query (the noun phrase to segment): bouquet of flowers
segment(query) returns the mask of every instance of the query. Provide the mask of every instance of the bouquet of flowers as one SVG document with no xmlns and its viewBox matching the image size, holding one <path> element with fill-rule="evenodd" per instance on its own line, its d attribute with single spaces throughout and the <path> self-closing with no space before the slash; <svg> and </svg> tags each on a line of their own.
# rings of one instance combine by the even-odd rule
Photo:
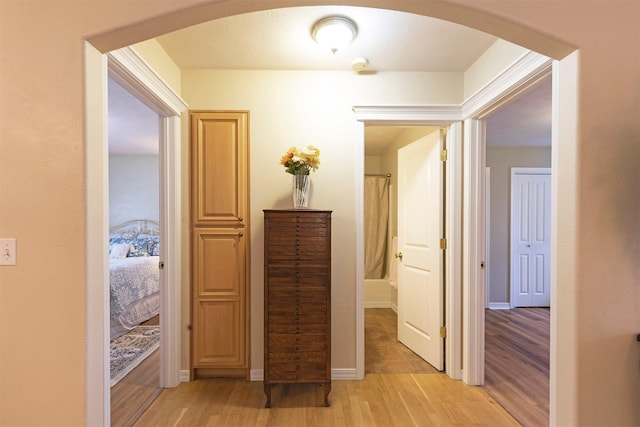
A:
<svg viewBox="0 0 640 427">
<path fill-rule="evenodd" d="M 305 147 L 292 147 L 284 154 L 280 160 L 280 164 L 286 168 L 286 172 L 295 175 L 309 175 L 311 170 L 316 171 L 320 164 L 319 158 L 320 150 L 313 146 L 309 145 Z"/>
</svg>

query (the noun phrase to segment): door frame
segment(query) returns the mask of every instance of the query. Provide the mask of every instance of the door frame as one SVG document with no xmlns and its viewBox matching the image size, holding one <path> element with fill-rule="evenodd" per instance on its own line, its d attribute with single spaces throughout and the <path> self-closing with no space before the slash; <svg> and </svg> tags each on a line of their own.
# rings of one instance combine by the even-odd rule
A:
<svg viewBox="0 0 640 427">
<path fill-rule="evenodd" d="M 450 126 L 450 136 L 447 140 L 448 160 L 446 171 L 446 221 L 447 255 L 445 263 L 445 324 L 447 328 L 445 364 L 447 374 L 453 379 L 461 379 L 471 386 L 484 384 L 484 310 L 486 299 L 484 269 L 480 266 L 485 260 L 486 245 L 485 190 L 485 154 L 486 148 L 484 118 L 501 105 L 551 73 L 553 60 L 530 50 L 480 90 L 460 104 L 413 106 L 354 106 L 355 120 L 361 123 L 360 142 L 355 146 L 356 218 L 356 379 L 364 379 L 364 210 L 363 206 L 364 156 L 364 125 L 405 126 Z M 451 143 L 458 138 L 460 143 Z"/>
<path fill-rule="evenodd" d="M 460 345 L 449 345 L 460 342 L 462 323 L 459 316 L 462 296 L 460 282 L 462 268 L 461 264 L 462 196 L 462 122 L 459 118 L 462 110 L 457 106 L 395 107 L 354 106 L 353 109 L 361 126 L 361 137 L 360 144 L 356 144 L 356 215 L 358 219 L 356 228 L 356 379 L 363 379 L 365 370 L 364 361 L 364 125 L 431 127 L 447 128 L 446 145 L 447 153 L 447 166 L 445 170 L 445 193 L 444 208 L 449 216 L 445 222 L 445 236 L 447 240 L 447 254 L 444 265 L 445 323 L 447 330 L 445 341 L 445 370 L 452 379 L 461 379 L 461 363 L 462 357 Z"/>
<path fill-rule="evenodd" d="M 513 180 L 515 175 L 547 175 L 551 178 L 552 173 L 551 168 L 531 167 L 513 167 L 510 171 L 510 177 L 509 186 L 510 190 L 509 197 L 509 207 L 510 209 L 509 216 L 511 222 L 513 219 Z M 513 256 L 512 252 L 513 244 L 513 234 L 510 226 L 509 231 L 509 241 L 510 245 L 509 256 L 509 272 L 510 270 L 509 279 L 510 279 L 509 286 L 509 304 L 511 308 L 516 308 L 513 304 L 514 299 L 513 296 L 516 292 L 515 283 L 512 279 L 511 274 L 514 268 L 513 263 Z M 549 205 L 549 217 L 551 214 L 551 208 Z M 550 259 L 550 241 L 549 243 L 549 261 Z"/>
<path fill-rule="evenodd" d="M 181 194 L 180 190 L 181 160 L 180 152 L 181 130 L 181 114 L 188 106 L 152 68 L 130 46 L 103 55 L 89 44 L 85 42 L 86 76 L 95 76 L 94 81 L 87 79 L 86 94 L 87 108 L 98 114 L 86 114 L 86 118 L 95 117 L 97 121 L 84 124 L 91 132 L 86 135 L 87 233 L 86 249 L 87 253 L 87 420 L 101 419 L 104 425 L 110 425 L 109 348 L 109 266 L 104 251 L 108 244 L 108 183 L 107 92 L 108 78 L 112 77 L 160 116 L 159 148 L 160 154 L 160 222 L 162 245 L 162 258 L 165 266 L 160 275 L 160 323 L 161 327 L 160 346 L 160 387 L 176 387 L 180 381 L 180 350 L 179 315 L 181 260 Z M 101 367 L 92 366 L 93 360 L 101 360 Z"/>
<path fill-rule="evenodd" d="M 491 168 L 487 166 L 485 169 L 485 261 L 484 265 L 485 273 L 485 309 L 491 306 L 490 297 L 491 282 L 490 278 L 491 258 L 491 243 L 490 239 L 491 235 Z"/>
</svg>

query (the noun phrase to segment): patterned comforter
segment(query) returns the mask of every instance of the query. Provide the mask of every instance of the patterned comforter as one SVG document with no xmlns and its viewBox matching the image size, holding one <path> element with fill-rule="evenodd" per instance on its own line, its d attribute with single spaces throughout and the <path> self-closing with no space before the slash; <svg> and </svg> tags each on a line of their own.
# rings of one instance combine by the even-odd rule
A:
<svg viewBox="0 0 640 427">
<path fill-rule="evenodd" d="M 111 318 L 111 339 L 116 338 L 132 328 L 158 314 L 159 310 L 159 256 L 140 256 L 138 257 L 128 257 L 120 259 L 110 259 L 110 296 Z"/>
</svg>

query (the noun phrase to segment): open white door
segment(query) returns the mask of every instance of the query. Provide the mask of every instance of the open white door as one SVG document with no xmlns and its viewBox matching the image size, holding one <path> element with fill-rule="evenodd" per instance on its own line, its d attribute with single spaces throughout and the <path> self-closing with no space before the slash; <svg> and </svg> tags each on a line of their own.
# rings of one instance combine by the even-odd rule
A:
<svg viewBox="0 0 640 427">
<path fill-rule="evenodd" d="M 444 340 L 439 332 L 444 323 L 443 308 L 443 257 L 440 242 L 443 231 L 443 164 L 440 159 L 440 154 L 442 145 L 440 132 L 434 132 L 398 150 L 398 255 L 398 340 L 439 370 L 443 370 L 444 350 Z"/>
<path fill-rule="evenodd" d="M 513 168 L 511 176 L 511 307 L 550 307 L 550 256 L 551 180 L 550 169 L 544 168 Z"/>
</svg>

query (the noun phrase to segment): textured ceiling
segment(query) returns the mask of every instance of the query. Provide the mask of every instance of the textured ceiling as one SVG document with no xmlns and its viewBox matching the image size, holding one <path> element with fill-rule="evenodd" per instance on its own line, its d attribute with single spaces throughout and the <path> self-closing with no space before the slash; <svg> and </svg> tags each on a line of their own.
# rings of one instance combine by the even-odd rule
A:
<svg viewBox="0 0 640 427">
<path fill-rule="evenodd" d="M 157 40 L 181 69 L 265 69 L 288 70 L 350 70 L 352 59 L 365 56 L 370 62 L 367 72 L 404 71 L 463 72 L 497 39 L 493 36 L 459 25 L 431 18 L 400 12 L 378 9 L 341 6 L 316 6 L 278 9 L 233 16 L 198 25 L 159 37 Z M 487 119 L 488 145 L 550 144 L 550 110 L 551 102 L 550 81 L 504 105 Z M 109 140 L 111 153 L 147 154 L 158 151 L 158 118 L 156 114 L 111 81 L 109 87 Z M 311 28 L 318 19 L 334 14 L 346 16 L 355 21 L 358 27 L 358 36 L 351 45 L 335 54 L 325 51 L 315 44 L 310 36 Z M 396 128 L 372 127 L 366 129 L 365 140 L 367 155 L 376 155 L 402 130 Z"/>
<path fill-rule="evenodd" d="M 351 60 L 357 57 L 367 57 L 372 71 L 464 71 L 492 44 L 496 41 L 495 37 L 463 26 L 432 18 L 406 13 L 380 9 L 339 6 L 285 8 L 238 15 L 212 21 L 159 37 L 158 41 L 181 69 L 228 69 L 351 70 Z M 324 50 L 314 42 L 311 36 L 311 28 L 315 22 L 329 15 L 339 15 L 347 17 L 354 21 L 358 28 L 358 36 L 348 47 L 334 54 Z"/>
<path fill-rule="evenodd" d="M 486 137 L 488 146 L 551 146 L 551 120 L 552 80 L 550 75 L 522 94 L 502 106 L 486 118 Z"/>
</svg>

